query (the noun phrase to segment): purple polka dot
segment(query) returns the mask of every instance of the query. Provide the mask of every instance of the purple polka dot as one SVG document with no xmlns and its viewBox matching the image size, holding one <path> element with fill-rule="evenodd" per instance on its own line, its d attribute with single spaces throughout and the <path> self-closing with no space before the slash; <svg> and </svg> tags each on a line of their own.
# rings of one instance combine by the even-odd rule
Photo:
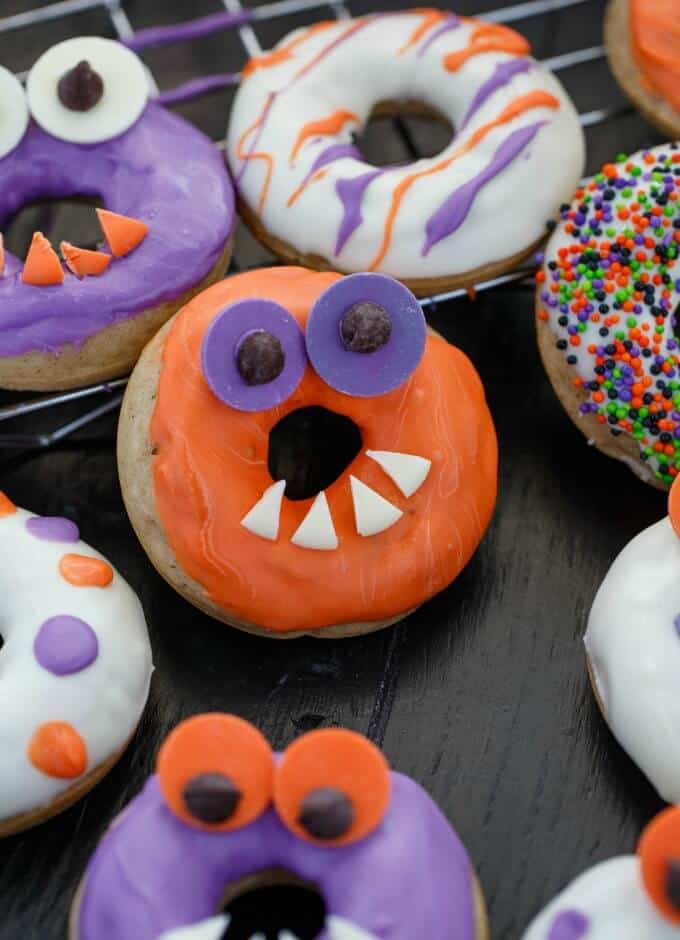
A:
<svg viewBox="0 0 680 940">
<path fill-rule="evenodd" d="M 56 675 L 61 676 L 69 675 L 85 669 L 98 657 L 98 638 L 89 625 L 78 618 L 66 615 L 59 615 L 46 620 L 41 626 L 34 643 L 34 652 L 37 660 L 42 667 Z"/>
<path fill-rule="evenodd" d="M 589 919 L 582 913 L 575 909 L 571 909 L 559 913 L 555 918 L 552 923 L 549 931 L 547 940 L 580 940 L 588 933 L 590 925 Z"/>
<path fill-rule="evenodd" d="M 62 517 L 32 517 L 26 523 L 26 530 L 36 538 L 46 541 L 72 543 L 78 542 L 80 538 L 79 530 L 76 524 L 70 520 Z"/>
</svg>

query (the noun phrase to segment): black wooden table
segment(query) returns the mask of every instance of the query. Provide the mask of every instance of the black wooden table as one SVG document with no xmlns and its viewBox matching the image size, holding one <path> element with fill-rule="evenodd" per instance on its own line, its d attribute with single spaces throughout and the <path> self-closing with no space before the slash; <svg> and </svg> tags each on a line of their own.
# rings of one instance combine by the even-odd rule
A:
<svg viewBox="0 0 680 940">
<path fill-rule="evenodd" d="M 152 768 L 159 743 L 181 717 L 202 710 L 229 709 L 256 723 L 276 746 L 285 746 L 298 732 L 322 725 L 342 724 L 366 733 L 384 749 L 393 766 L 418 779 L 438 801 L 467 844 L 487 895 L 493 938 L 517 938 L 534 912 L 586 866 L 634 847 L 641 826 L 661 807 L 658 797 L 612 739 L 598 714 L 586 675 L 581 639 L 592 598 L 611 561 L 628 540 L 665 513 L 665 497 L 638 482 L 625 468 L 590 449 L 562 411 L 541 368 L 535 345 L 532 290 L 518 285 L 429 310 L 431 323 L 470 356 L 484 379 L 500 442 L 500 491 L 496 516 L 474 560 L 454 585 L 395 628 L 363 638 L 337 642 L 308 639 L 282 644 L 246 636 L 209 620 L 179 598 L 155 573 L 133 535 L 121 501 L 114 451 L 115 417 L 99 421 L 57 448 L 40 452 L 0 451 L 0 486 L 19 504 L 43 514 L 65 514 L 76 520 L 85 539 L 110 557 L 140 595 L 148 619 L 156 666 L 149 705 L 132 745 L 111 775 L 74 808 L 31 832 L 0 842 L 0 940 L 64 940 L 68 908 L 77 882 L 105 826 L 139 789 Z M 163 88 L 206 72 L 239 70 L 245 53 L 236 33 L 158 49 L 145 56 Z M 600 43 L 604 0 L 587 0 L 575 7 L 518 22 L 540 59 Z M 94 10 L 0 35 L 0 62 L 18 71 L 28 68 L 40 52 L 60 39 L 80 33 L 114 34 L 106 11 Z M 655 131 L 630 111 L 588 130 L 590 172 L 617 153 L 661 142 Z M 371 126 L 362 143 L 369 158 L 384 162 L 408 159 L 413 140 L 432 152 L 445 142 L 421 123 L 401 129 L 385 122 Z M 602 59 L 560 73 L 581 112 L 625 103 Z M 122 5 L 135 28 L 182 20 L 223 9 L 219 0 L 129 0 Z M 22 216 L 10 234 L 19 245 L 37 225 L 76 241 L 70 207 L 53 207 Z M 223 134 L 232 92 L 225 91 L 178 109 L 216 139 Z M 257 25 L 257 36 L 265 48 L 292 28 L 328 15 L 328 8 Z M 234 258 L 241 269 L 268 262 L 267 254 L 241 229 Z M 48 429 L 83 411 L 82 404 L 21 421 L 20 430 Z M 497 0 L 459 0 L 458 13 L 481 13 L 505 5 Z M 31 0 L 0 0 L 0 18 L 42 5 Z M 350 0 L 351 13 L 404 5 L 390 0 Z"/>
</svg>

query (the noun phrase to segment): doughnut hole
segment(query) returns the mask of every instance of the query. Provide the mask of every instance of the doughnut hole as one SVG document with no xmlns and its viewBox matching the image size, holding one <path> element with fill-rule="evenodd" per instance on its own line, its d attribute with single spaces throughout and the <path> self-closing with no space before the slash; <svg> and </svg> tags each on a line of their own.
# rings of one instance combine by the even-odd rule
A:
<svg viewBox="0 0 680 940">
<path fill-rule="evenodd" d="M 323 930 L 327 913 L 324 899 L 316 885 L 302 879 L 284 868 L 270 868 L 227 886 L 220 910 L 230 914 L 230 922 L 220 940 L 248 940 L 256 934 L 261 934 L 268 940 L 278 940 L 279 934 L 287 931 L 300 940 L 314 940 Z"/>
<path fill-rule="evenodd" d="M 411 163 L 415 159 L 434 157 L 447 148 L 456 132 L 448 118 L 437 109 L 423 102 L 414 101 L 382 101 L 375 105 L 367 123 L 354 137 L 354 142 L 368 162 L 377 167 L 391 166 Z"/>
<path fill-rule="evenodd" d="M 273 481 L 286 480 L 285 496 L 291 500 L 305 500 L 313 497 L 336 481 L 358 455 L 362 447 L 362 437 L 359 428 L 350 418 L 319 406 L 310 406 L 295 410 L 280 420 L 271 431 L 269 437 L 268 468 Z"/>
<path fill-rule="evenodd" d="M 96 215 L 96 208 L 105 208 L 103 201 L 97 197 L 75 195 L 68 198 L 47 198 L 25 203 L 4 228 L 5 247 L 21 259 L 25 259 L 34 232 L 41 231 L 51 243 L 57 252 L 61 241 L 67 241 L 84 248 L 96 248 L 103 240 L 103 234 Z"/>
</svg>

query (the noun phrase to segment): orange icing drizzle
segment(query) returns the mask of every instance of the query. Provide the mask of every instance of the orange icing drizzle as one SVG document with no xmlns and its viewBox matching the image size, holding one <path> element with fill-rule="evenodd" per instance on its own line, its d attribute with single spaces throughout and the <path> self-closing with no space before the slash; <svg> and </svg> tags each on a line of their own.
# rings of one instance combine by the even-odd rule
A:
<svg viewBox="0 0 680 940">
<path fill-rule="evenodd" d="M 468 48 L 447 54 L 444 58 L 444 67 L 451 72 L 458 70 L 463 64 L 476 55 L 488 52 L 502 52 L 520 55 L 524 55 L 530 52 L 530 45 L 526 39 L 514 30 L 498 24 L 483 23 L 477 26 L 471 36 Z"/>
<path fill-rule="evenodd" d="M 107 587 L 113 581 L 113 570 L 107 562 L 90 556 L 69 553 L 62 556 L 59 565 L 59 570 L 62 577 L 71 584 L 78 587 Z"/>
<path fill-rule="evenodd" d="M 632 47 L 635 58 L 649 87 L 664 97 L 676 110 L 680 112 L 680 2 L 676 0 L 630 0 L 630 27 Z"/>
<path fill-rule="evenodd" d="M 15 504 L 8 498 L 4 492 L 0 491 L 0 518 L 15 514 L 17 510 Z"/>
<path fill-rule="evenodd" d="M 242 161 L 261 160 L 265 162 L 267 166 L 265 178 L 258 201 L 258 213 L 262 213 L 269 189 L 274 167 L 274 156 L 267 151 L 256 151 L 250 152 L 245 150 L 246 140 L 260 128 L 264 123 L 275 99 L 275 93 L 271 92 L 268 96 L 262 111 L 254 123 L 245 130 L 237 142 L 237 155 Z"/>
<path fill-rule="evenodd" d="M 333 40 L 297 72 L 292 80 L 291 84 L 309 72 L 330 52 L 357 32 L 369 25 L 374 20 L 374 16 L 368 16 L 354 22 L 340 36 Z"/>
<path fill-rule="evenodd" d="M 68 722 L 52 721 L 40 725 L 36 730 L 29 744 L 28 753 L 29 760 L 39 770 L 47 776 L 63 779 L 74 779 L 82 775 L 87 768 L 88 760 L 86 745 L 77 731 Z"/>
<path fill-rule="evenodd" d="M 139 220 L 103 209 L 97 208 L 98 219 L 112 253 L 115 258 L 124 256 L 137 247 L 144 239 L 148 233 L 149 229 L 145 223 Z"/>
<path fill-rule="evenodd" d="M 377 398 L 355 398 L 335 392 L 308 366 L 297 390 L 283 405 L 260 413 L 238 412 L 219 401 L 209 390 L 201 369 L 201 344 L 208 325 L 225 306 L 245 297 L 266 297 L 283 305 L 304 328 L 312 303 L 340 275 L 283 267 L 242 274 L 222 281 L 193 299 L 178 315 L 165 342 L 162 369 L 149 433 L 157 452 L 153 460 L 154 498 L 161 524 L 183 571 L 203 585 L 208 596 L 230 614 L 278 632 L 317 628 L 331 624 L 382 619 L 412 608 L 444 588 L 465 566 L 486 528 L 495 502 L 497 445 L 481 382 L 465 355 L 444 341 L 429 335 L 423 359 L 411 378 L 402 387 Z M 363 436 L 362 453 L 325 492 L 340 543 L 338 550 L 328 552 L 305 550 L 289 542 L 313 502 L 283 500 L 278 541 L 269 543 L 248 532 L 239 522 L 272 483 L 267 467 L 269 432 L 285 414 L 316 404 L 354 419 Z M 349 484 L 350 472 L 405 512 L 392 528 L 368 539 L 357 535 Z M 377 464 L 364 454 L 366 449 L 381 449 L 423 455 L 433 462 L 425 483 L 407 500 Z"/>
<path fill-rule="evenodd" d="M 57 255 L 50 243 L 41 232 L 35 232 L 25 262 L 22 274 L 22 282 L 36 286 L 45 286 L 61 284 L 64 279 L 64 271 Z"/>
<path fill-rule="evenodd" d="M 303 181 L 288 199 L 286 204 L 288 208 L 292 207 L 309 185 L 324 178 L 327 174 L 329 168 L 325 167 L 319 170 L 310 178 Z"/>
<path fill-rule="evenodd" d="M 371 263 L 369 270 L 375 270 L 385 257 L 390 245 L 394 223 L 402 202 L 407 192 L 414 183 L 421 178 L 433 175 L 448 168 L 452 163 L 473 149 L 492 130 L 510 121 L 531 109 L 539 107 L 559 108 L 559 100 L 545 91 L 536 90 L 512 101 L 496 119 L 478 128 L 465 143 L 458 148 L 447 158 L 427 169 L 412 173 L 402 179 L 393 192 L 391 205 L 386 219 L 383 242 L 377 255 Z"/>
<path fill-rule="evenodd" d="M 111 255 L 98 251 L 83 249 L 62 240 L 60 247 L 60 251 L 68 268 L 79 277 L 90 276 L 99 276 L 107 269 L 112 259 Z"/>
<path fill-rule="evenodd" d="M 355 113 L 346 109 L 338 109 L 325 118 L 306 123 L 300 131 L 290 156 L 290 162 L 293 163 L 303 144 L 311 137 L 336 134 L 343 128 L 345 124 L 351 121 L 358 123 L 359 119 Z"/>
<path fill-rule="evenodd" d="M 423 17 L 421 22 L 414 30 L 405 44 L 398 50 L 397 55 L 402 55 L 414 46 L 436 25 L 446 18 L 449 14 L 441 10 L 433 9 L 421 9 L 415 8 L 409 12 L 416 13 L 420 13 Z"/>
<path fill-rule="evenodd" d="M 274 67 L 293 58 L 292 54 L 296 49 L 310 38 L 320 32 L 326 30 L 336 23 L 332 21 L 321 21 L 311 26 L 302 34 L 279 48 L 261 56 L 251 58 L 244 68 L 241 73 L 244 78 L 257 70 Z"/>
</svg>

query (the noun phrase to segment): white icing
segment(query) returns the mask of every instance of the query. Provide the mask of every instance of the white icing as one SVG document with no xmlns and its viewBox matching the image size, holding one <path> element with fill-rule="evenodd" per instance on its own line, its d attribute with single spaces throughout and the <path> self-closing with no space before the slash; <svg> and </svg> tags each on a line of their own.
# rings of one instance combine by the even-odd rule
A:
<svg viewBox="0 0 680 940">
<path fill-rule="evenodd" d="M 582 936 L 583 940 L 679 940 L 680 926 L 665 919 L 653 905 L 644 888 L 640 875 L 639 862 L 637 856 L 621 856 L 597 865 L 577 878 L 540 913 L 524 933 L 523 940 L 551 940 L 551 928 L 559 914 L 571 911 L 578 911 L 589 919 L 589 929 Z"/>
<path fill-rule="evenodd" d="M 241 521 L 241 525 L 254 534 L 268 540 L 275 541 L 278 537 L 279 525 L 282 500 L 286 484 L 286 480 L 279 480 L 267 489 L 263 495 Z"/>
<path fill-rule="evenodd" d="M 0 158 L 4 157 L 16 148 L 21 141 L 27 129 L 29 118 L 29 111 L 25 92 L 20 82 L 15 75 L 0 65 Z"/>
<path fill-rule="evenodd" d="M 28 757 L 29 744 L 38 726 L 49 721 L 68 721 L 85 741 L 88 757 L 88 771 L 96 768 L 122 748 L 137 726 L 146 701 L 152 669 L 151 654 L 144 615 L 137 596 L 115 570 L 113 582 L 105 588 L 71 586 L 59 573 L 58 566 L 63 554 L 74 553 L 101 559 L 101 555 L 84 543 L 47 542 L 28 533 L 25 523 L 34 515 L 21 509 L 0 519 L 0 633 L 5 640 L 0 653 L 0 713 L 3 768 L 0 777 L 0 820 L 48 805 L 56 796 L 73 786 L 75 781 L 50 777 L 33 766 Z M 42 623 L 58 615 L 69 615 L 85 621 L 96 634 L 99 646 L 98 657 L 82 671 L 66 676 L 55 675 L 37 663 L 33 646 Z"/>
<path fill-rule="evenodd" d="M 62 140 L 84 144 L 97 143 L 115 138 L 130 128 L 139 118 L 147 103 L 150 89 L 148 75 L 140 59 L 119 42 L 94 36 L 68 39 L 53 46 L 39 58 L 28 75 L 26 88 L 31 115 L 45 131 Z M 90 65 L 102 78 L 104 89 L 101 99 L 91 110 L 83 112 L 70 110 L 62 104 L 58 96 L 58 84 L 62 76 L 83 60 L 88 61 Z"/>
<path fill-rule="evenodd" d="M 228 925 L 230 918 L 223 914 L 191 925 L 170 930 L 165 932 L 157 938 L 159 940 L 220 940 L 224 932 Z"/>
<path fill-rule="evenodd" d="M 615 560 L 597 594 L 590 613 L 585 643 L 608 724 L 621 745 L 649 778 L 664 799 L 673 804 L 680 801 L 680 635 L 673 621 L 680 615 L 680 538 L 675 534 L 669 519 L 665 518 L 633 539 Z"/>
<path fill-rule="evenodd" d="M 272 67 L 257 69 L 244 78 L 234 101 L 227 138 L 228 159 L 242 196 L 257 213 L 268 164 L 262 159 L 242 160 L 238 153 L 238 141 L 263 111 L 272 92 L 277 94 L 263 127 L 257 133 L 255 152 L 274 155 L 272 178 L 261 216 L 266 231 L 293 245 L 300 253 L 313 253 L 330 260 L 338 270 L 365 271 L 380 252 L 393 193 L 399 182 L 414 171 L 426 170 L 464 144 L 481 127 L 495 120 L 512 101 L 533 91 L 546 91 L 559 100 L 559 109 L 537 106 L 489 132 L 487 136 L 447 169 L 417 181 L 406 194 L 395 222 L 390 249 L 375 270 L 401 278 L 441 277 L 461 274 L 480 266 L 500 261 L 530 245 L 544 234 L 546 220 L 554 216 L 560 203 L 571 198 L 584 166 L 584 139 L 575 109 L 557 79 L 537 64 L 494 92 L 442 153 L 407 166 L 395 166 L 373 180 L 365 191 L 362 208 L 363 221 L 336 255 L 336 243 L 344 211 L 336 190 L 337 181 L 367 174 L 373 166 L 348 156 L 326 165 L 326 176 L 310 184 L 290 208 L 286 203 L 307 176 L 317 156 L 331 144 L 351 142 L 351 134 L 365 125 L 377 101 L 415 99 L 439 109 L 458 129 L 477 92 L 500 64 L 518 56 L 494 51 L 475 55 L 454 73 L 442 66 L 446 54 L 468 47 L 475 21 L 466 21 L 436 38 L 421 56 L 417 55 L 442 23 L 435 23 L 419 42 L 402 55 L 398 55 L 423 18 L 415 11 L 376 17 L 295 80 L 295 76 L 353 25 L 350 19 L 306 37 L 293 51 L 290 58 Z M 546 122 L 525 150 L 479 192 L 464 223 L 423 255 L 426 222 L 457 188 L 479 175 L 512 132 L 540 121 Z M 356 115 L 335 134 L 313 136 L 304 143 L 293 162 L 290 158 L 302 126 L 322 119 L 342 108 Z M 300 30 L 281 41 L 279 47 L 304 35 Z M 247 152 L 255 137 L 245 139 L 242 153 Z"/>
<path fill-rule="evenodd" d="M 404 513 L 371 488 L 355 477 L 350 474 L 350 482 L 357 532 L 363 536 L 369 536 L 377 534 L 389 528 L 399 520 Z"/>
<path fill-rule="evenodd" d="M 367 932 L 346 920 L 335 916 L 328 917 L 325 925 L 329 935 L 329 940 L 378 940 L 372 933 Z"/>
<path fill-rule="evenodd" d="M 367 450 L 366 455 L 378 463 L 385 472 L 393 481 L 405 497 L 410 497 L 418 490 L 427 477 L 431 466 L 431 460 L 419 456 L 395 452 Z"/>
<path fill-rule="evenodd" d="M 321 491 L 316 497 L 311 507 L 291 539 L 292 543 L 304 548 L 320 550 L 333 550 L 337 548 L 339 543 L 329 508 L 325 492 Z"/>
</svg>

